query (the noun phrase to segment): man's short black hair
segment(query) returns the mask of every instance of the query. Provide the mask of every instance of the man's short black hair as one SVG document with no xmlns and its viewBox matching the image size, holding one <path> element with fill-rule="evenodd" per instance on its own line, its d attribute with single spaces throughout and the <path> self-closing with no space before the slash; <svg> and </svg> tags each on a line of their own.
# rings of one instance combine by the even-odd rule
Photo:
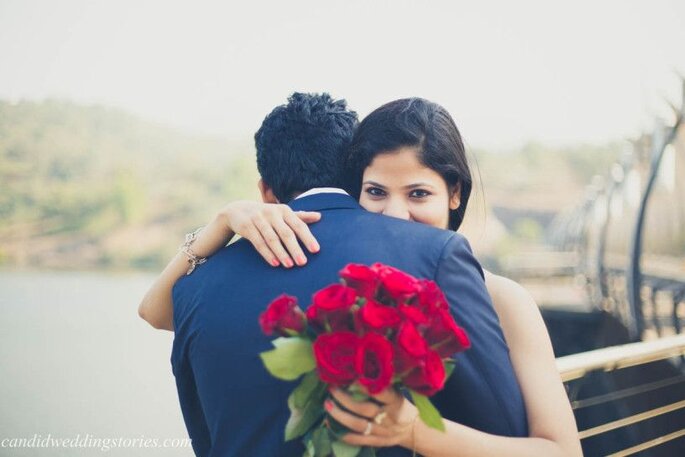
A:
<svg viewBox="0 0 685 457">
<path fill-rule="evenodd" d="M 345 184 L 344 174 L 346 150 L 350 143 L 358 120 L 356 113 L 347 109 L 347 104 L 344 99 L 335 100 L 328 94 L 293 93 L 289 98 L 287 104 L 276 107 L 265 119 L 255 135 L 258 169 L 262 179 L 271 189 L 280 202 L 286 203 L 298 194 L 315 187 L 341 187 Z"/>
</svg>

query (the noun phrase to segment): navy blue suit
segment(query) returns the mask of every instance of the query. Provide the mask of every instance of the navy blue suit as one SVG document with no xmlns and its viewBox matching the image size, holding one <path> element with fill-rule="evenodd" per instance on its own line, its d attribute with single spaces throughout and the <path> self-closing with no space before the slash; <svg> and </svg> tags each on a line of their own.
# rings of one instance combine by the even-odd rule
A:
<svg viewBox="0 0 685 457">
<path fill-rule="evenodd" d="M 289 204 L 295 210 L 321 211 L 322 221 L 309 226 L 322 247 L 318 254 L 309 255 L 307 266 L 289 269 L 270 267 L 245 239 L 219 251 L 190 275 L 182 277 L 173 288 L 175 338 L 171 356 L 182 412 L 196 455 L 206 457 L 260 456 L 299 457 L 304 452 L 299 440 L 284 443 L 284 428 L 289 416 L 287 397 L 297 383 L 278 380 L 265 371 L 258 353 L 272 348 L 269 337 L 263 335 L 258 324 L 258 316 L 272 299 L 284 292 L 296 296 L 305 310 L 315 291 L 338 280 L 338 271 L 348 263 L 370 264 L 380 262 L 397 267 L 417 277 L 435 279 L 445 293 L 458 323 L 466 329 L 473 347 L 458 355 L 456 367 L 444 390 L 432 399 L 444 417 L 488 433 L 519 437 L 528 435 L 525 408 L 498 319 L 485 287 L 482 269 L 473 256 L 466 240 L 457 233 L 367 212 L 350 196 L 332 193 L 323 193 L 296 199 Z M 379 456 L 411 456 L 411 451 L 396 447 L 381 449 Z"/>
</svg>

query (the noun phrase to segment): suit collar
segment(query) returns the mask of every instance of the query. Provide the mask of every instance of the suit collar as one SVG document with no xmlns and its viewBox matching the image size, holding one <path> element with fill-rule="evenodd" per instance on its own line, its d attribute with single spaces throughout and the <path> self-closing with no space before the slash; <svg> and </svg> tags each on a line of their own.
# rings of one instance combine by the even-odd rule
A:
<svg viewBox="0 0 685 457">
<path fill-rule="evenodd" d="M 361 209 L 361 207 L 357 201 L 352 197 L 348 195 L 336 193 L 320 193 L 312 195 L 306 196 L 291 201 L 288 204 L 294 211 L 317 211 L 335 209 Z"/>
</svg>

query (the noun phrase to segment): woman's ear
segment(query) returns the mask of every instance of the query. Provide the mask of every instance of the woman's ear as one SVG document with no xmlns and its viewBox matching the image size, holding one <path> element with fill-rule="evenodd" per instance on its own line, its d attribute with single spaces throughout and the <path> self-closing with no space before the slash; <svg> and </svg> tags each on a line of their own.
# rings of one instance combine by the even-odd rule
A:
<svg viewBox="0 0 685 457">
<path fill-rule="evenodd" d="M 460 184 L 457 184 L 454 189 L 450 198 L 449 205 L 450 210 L 454 210 L 458 209 L 460 205 L 461 193 L 461 188 Z"/>
<path fill-rule="evenodd" d="M 262 200 L 265 203 L 280 203 L 274 194 L 270 186 L 263 181 L 263 179 L 259 179 L 258 184 L 258 188 L 259 188 Z"/>
</svg>

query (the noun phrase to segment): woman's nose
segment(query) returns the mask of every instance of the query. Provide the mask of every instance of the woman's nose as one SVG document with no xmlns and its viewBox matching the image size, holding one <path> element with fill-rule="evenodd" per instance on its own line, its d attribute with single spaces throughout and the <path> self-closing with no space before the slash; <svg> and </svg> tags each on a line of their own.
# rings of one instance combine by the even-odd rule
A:
<svg viewBox="0 0 685 457">
<path fill-rule="evenodd" d="M 409 207 L 405 204 L 399 201 L 389 201 L 385 207 L 382 214 L 387 216 L 394 217 L 406 220 L 410 219 Z"/>
</svg>

